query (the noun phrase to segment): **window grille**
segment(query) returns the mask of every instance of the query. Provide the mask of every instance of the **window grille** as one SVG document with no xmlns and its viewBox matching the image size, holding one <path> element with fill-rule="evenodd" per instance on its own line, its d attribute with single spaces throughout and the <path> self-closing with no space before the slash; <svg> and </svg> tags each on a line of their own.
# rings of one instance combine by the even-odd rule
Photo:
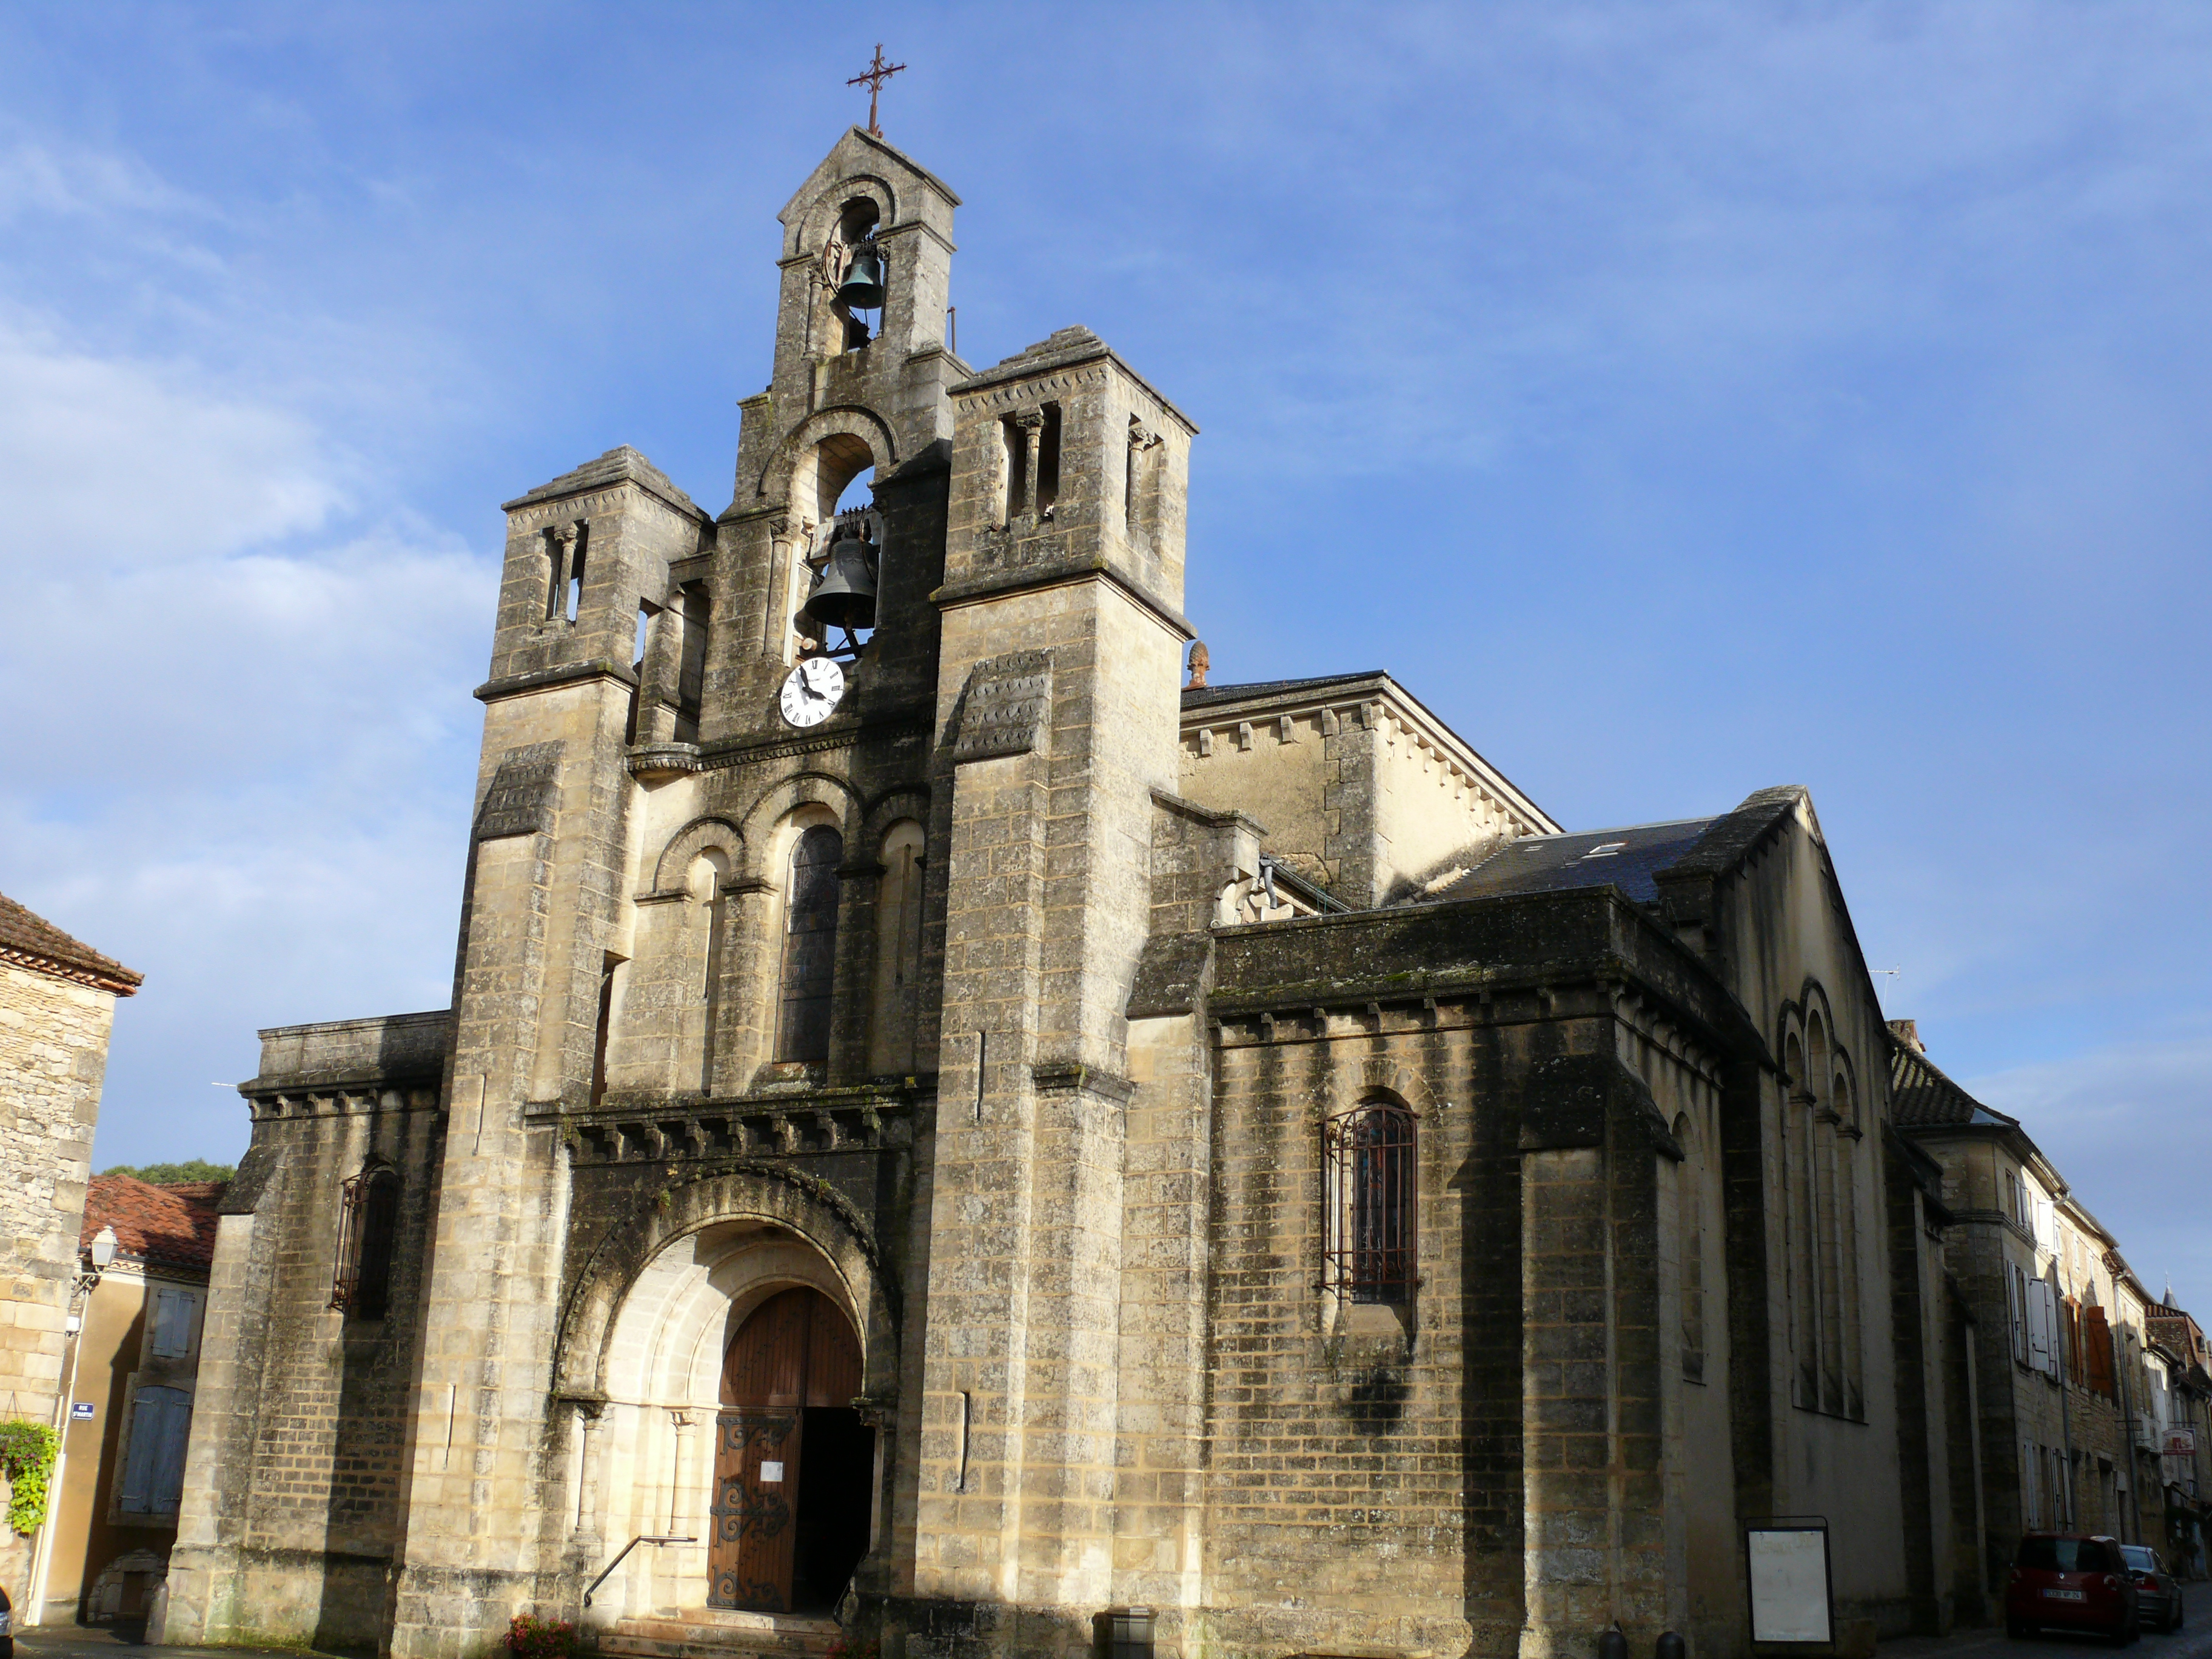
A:
<svg viewBox="0 0 2212 1659">
<path fill-rule="evenodd" d="M 1330 1121 L 1324 1130 L 1330 1186 L 1330 1228 L 1325 1268 L 1327 1288 L 1354 1303 L 1401 1304 L 1409 1301 L 1416 1281 L 1416 1120 L 1402 1105 L 1374 1103 Z"/>
<path fill-rule="evenodd" d="M 330 1307 L 367 1320 L 386 1316 L 397 1228 L 398 1186 L 398 1175 L 387 1166 L 366 1170 L 344 1183 L 337 1268 Z"/>
</svg>

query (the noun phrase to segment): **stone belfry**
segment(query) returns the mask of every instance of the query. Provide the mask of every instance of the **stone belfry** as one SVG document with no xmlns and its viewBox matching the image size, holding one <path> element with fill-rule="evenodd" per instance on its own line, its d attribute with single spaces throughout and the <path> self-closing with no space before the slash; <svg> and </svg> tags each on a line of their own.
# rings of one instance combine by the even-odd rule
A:
<svg viewBox="0 0 2212 1659">
<path fill-rule="evenodd" d="M 446 1655 L 520 1610 L 563 1601 L 634 1533 L 708 1534 L 757 1479 L 708 1401 L 712 1453 L 621 1387 L 627 1273 L 745 1229 L 819 1246 L 842 1224 L 865 1249 L 834 1296 L 856 1328 L 878 1455 L 877 1523 L 853 1583 L 892 1603 L 969 1606 L 994 1647 L 1064 1643 L 1112 1595 L 1123 1109 L 1131 1093 L 1123 1012 L 1144 941 L 1154 797 L 1176 782 L 1184 481 L 1192 426 L 1087 330 L 1069 329 L 978 375 L 944 345 L 955 196 L 879 138 L 854 128 L 784 208 L 774 375 L 745 401 L 732 504 L 711 519 L 638 453 L 621 447 L 512 501 L 464 912 L 394 1603 L 392 1651 Z M 787 1214 L 789 1181 L 764 1156 L 809 1150 L 877 1151 L 878 1172 L 850 1177 L 873 1213 L 817 1224 Z M 804 607 L 848 530 L 872 550 L 874 614 L 835 650 Z M 676 1605 L 773 1605 L 706 1542 L 657 1556 Z M 653 1194 L 613 1174 L 638 1148 L 728 1157 Z M 690 1517 L 635 1494 L 667 1433 L 679 1471 L 714 1500 Z M 641 1228 L 667 1233 L 621 1273 L 607 1266 Z M 803 933 L 801 872 L 819 868 L 824 899 Z M 806 939 L 819 946 L 820 1012 L 803 996 Z M 865 260 L 880 282 L 875 307 L 848 304 Z M 855 514 L 848 489 L 872 468 L 871 498 Z"/>
</svg>

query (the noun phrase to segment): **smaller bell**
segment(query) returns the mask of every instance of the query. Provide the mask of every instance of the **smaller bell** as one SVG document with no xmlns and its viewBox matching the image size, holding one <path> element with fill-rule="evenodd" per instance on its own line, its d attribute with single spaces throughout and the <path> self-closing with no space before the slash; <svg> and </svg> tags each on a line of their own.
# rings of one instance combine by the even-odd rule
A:
<svg viewBox="0 0 2212 1659">
<path fill-rule="evenodd" d="M 855 247 L 845 273 L 836 290 L 836 297 L 848 311 L 875 310 L 883 305 L 884 298 L 884 270 L 881 252 L 872 239 L 862 241 Z"/>
<path fill-rule="evenodd" d="M 873 627 L 876 610 L 878 550 L 856 526 L 842 526 L 820 574 L 794 622 L 818 639 L 827 637 L 823 630 L 832 626 L 851 630 Z"/>
</svg>

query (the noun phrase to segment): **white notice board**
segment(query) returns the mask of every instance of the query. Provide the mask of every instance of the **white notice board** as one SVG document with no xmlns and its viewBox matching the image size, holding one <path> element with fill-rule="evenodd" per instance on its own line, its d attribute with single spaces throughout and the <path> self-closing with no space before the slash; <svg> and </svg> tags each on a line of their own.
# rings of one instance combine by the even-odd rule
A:
<svg viewBox="0 0 2212 1659">
<path fill-rule="evenodd" d="M 1832 1638 L 1826 1527 L 1824 1521 L 1788 1521 L 1756 1524 L 1746 1529 L 1752 1638 L 1754 1643 L 1830 1643 Z"/>
</svg>

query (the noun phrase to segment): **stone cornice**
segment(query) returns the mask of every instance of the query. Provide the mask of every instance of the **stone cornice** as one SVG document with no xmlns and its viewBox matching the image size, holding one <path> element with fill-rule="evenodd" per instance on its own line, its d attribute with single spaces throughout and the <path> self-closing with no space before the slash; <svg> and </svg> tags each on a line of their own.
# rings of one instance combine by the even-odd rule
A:
<svg viewBox="0 0 2212 1659">
<path fill-rule="evenodd" d="M 1103 578 L 1157 617 L 1185 642 L 1196 636 L 1187 617 L 1147 591 L 1137 580 L 1103 556 L 1094 555 L 973 578 L 940 586 L 928 596 L 941 610 L 951 611 L 1005 595 L 1052 588 Z"/>
<path fill-rule="evenodd" d="M 629 669 L 608 659 L 599 659 L 581 663 L 565 665 L 496 678 L 477 687 L 472 694 L 479 701 L 489 703 L 520 695 L 595 679 L 609 679 L 635 690 L 637 679 Z"/>
<path fill-rule="evenodd" d="M 1363 720 L 1370 705 L 1380 707 L 1383 720 L 1407 732 L 1419 747 L 1431 750 L 1459 773 L 1468 786 L 1486 796 L 1498 810 L 1528 825 L 1529 833 L 1559 834 L 1562 828 L 1460 737 L 1384 672 L 1370 675 L 1330 679 L 1320 684 L 1282 686 L 1185 710 L 1181 716 L 1181 734 L 1187 738 L 1202 731 L 1235 731 L 1241 723 L 1304 715 Z"/>
</svg>

